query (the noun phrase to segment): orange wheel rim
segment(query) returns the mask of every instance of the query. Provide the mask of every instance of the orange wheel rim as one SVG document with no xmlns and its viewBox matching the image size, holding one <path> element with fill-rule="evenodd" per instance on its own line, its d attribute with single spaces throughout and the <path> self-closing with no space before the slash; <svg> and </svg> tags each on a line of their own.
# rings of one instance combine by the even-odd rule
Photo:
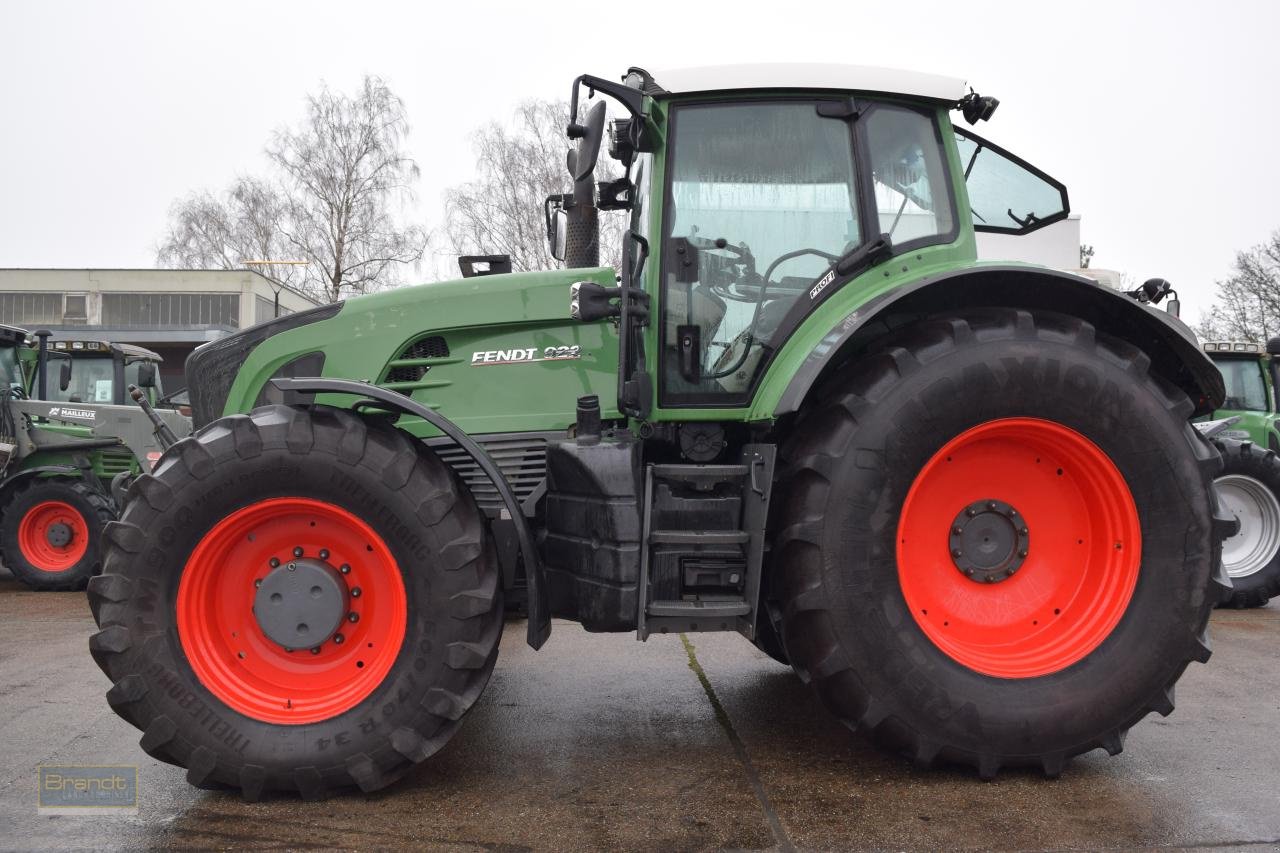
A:
<svg viewBox="0 0 1280 853">
<path fill-rule="evenodd" d="M 1128 608 L 1137 581 L 1141 559 L 1141 530 L 1136 506 L 1122 474 L 1104 452 L 1083 435 L 1057 423 L 1031 418 L 1008 418 L 981 424 L 952 439 L 925 464 L 908 492 L 898 525 L 897 562 L 902 593 L 917 625 L 937 648 L 959 663 L 978 672 L 1002 678 L 1029 678 L 1057 672 L 1085 658 L 1110 635 Z"/>
<path fill-rule="evenodd" d="M 87 552 L 89 543 L 89 527 L 79 510 L 66 502 L 52 500 L 39 503 L 29 509 L 19 523 L 18 536 L 19 546 L 26 561 L 35 568 L 43 572 L 60 573 L 70 569 L 80 562 Z"/>
<path fill-rule="evenodd" d="M 406 591 L 396 560 L 380 536 L 358 517 L 331 503 L 305 498 L 276 498 L 248 505 L 223 519 L 202 537 L 186 563 L 178 591 L 176 609 L 179 640 L 198 680 L 227 706 L 251 718 L 271 723 L 306 724 L 332 718 L 353 708 L 369 696 L 387 677 L 403 645 L 407 621 Z M 332 617 L 295 648 L 281 643 L 280 623 L 268 621 L 271 606 L 263 592 L 309 573 L 319 579 L 311 592 L 324 587 L 319 622 Z M 287 597 L 282 606 L 297 603 Z M 296 574 L 282 575 L 296 566 Z"/>
</svg>

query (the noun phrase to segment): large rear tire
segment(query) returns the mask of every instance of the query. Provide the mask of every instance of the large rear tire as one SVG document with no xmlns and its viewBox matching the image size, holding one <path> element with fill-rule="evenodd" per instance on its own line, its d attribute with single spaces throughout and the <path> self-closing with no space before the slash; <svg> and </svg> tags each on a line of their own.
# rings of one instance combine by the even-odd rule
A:
<svg viewBox="0 0 1280 853">
<path fill-rule="evenodd" d="M 91 640 L 92 655 L 113 682 L 107 701 L 118 714 L 143 731 L 141 747 L 152 756 L 186 768 L 192 785 L 237 787 L 251 801 L 268 791 L 296 792 L 309 799 L 353 785 L 369 792 L 386 786 L 443 746 L 482 691 L 494 666 L 503 621 L 499 566 L 474 500 L 430 450 L 392 427 L 323 406 L 307 410 L 276 406 L 218 420 L 168 451 L 153 473 L 134 482 L 122 520 L 107 529 L 106 570 L 88 589 L 99 631 Z"/>
<path fill-rule="evenodd" d="M 1008 766 L 1035 765 L 1056 776 L 1069 757 L 1099 747 L 1118 754 L 1127 730 L 1150 711 L 1172 712 L 1174 685 L 1190 660 L 1207 661 L 1206 618 L 1224 586 L 1211 480 L 1220 465 L 1216 453 L 1186 422 L 1193 408 L 1186 396 L 1148 372 L 1149 359 L 1134 347 L 1103 337 L 1081 319 L 994 308 L 925 321 L 902 331 L 823 386 L 785 444 L 770 571 L 788 655 L 836 717 L 927 766 L 938 760 L 971 765 L 986 779 Z"/>
<path fill-rule="evenodd" d="M 1280 459 L 1273 450 L 1262 450 L 1252 443 L 1216 439 L 1214 443 L 1223 457 L 1224 469 L 1215 482 L 1225 510 L 1240 522 L 1240 531 L 1223 544 L 1223 567 L 1232 581 L 1232 591 L 1222 606 L 1238 608 L 1261 607 L 1280 593 Z"/>
<path fill-rule="evenodd" d="M 17 578 L 31 588 L 40 591 L 57 591 L 83 589 L 91 578 L 101 570 L 101 544 L 104 528 L 116 518 L 115 506 L 109 498 L 83 481 L 63 477 L 34 479 L 19 489 L 4 508 L 0 526 L 0 547 L 4 563 Z"/>
</svg>

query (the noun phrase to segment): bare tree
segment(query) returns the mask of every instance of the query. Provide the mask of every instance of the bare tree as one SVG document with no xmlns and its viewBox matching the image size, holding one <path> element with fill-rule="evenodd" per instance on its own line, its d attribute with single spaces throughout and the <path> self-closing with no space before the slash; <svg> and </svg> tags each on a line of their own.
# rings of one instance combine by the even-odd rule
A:
<svg viewBox="0 0 1280 853">
<path fill-rule="evenodd" d="M 418 176 L 418 168 L 402 149 L 408 126 L 402 101 L 378 78 L 366 77 L 358 94 L 351 97 L 325 89 L 308 99 L 307 117 L 299 127 L 278 129 L 267 150 L 269 160 L 278 170 L 279 180 L 240 177 L 220 196 L 201 190 L 175 202 L 170 211 L 170 225 L 157 250 L 157 264 L 164 267 L 237 269 L 250 260 L 302 259 L 307 266 L 262 265 L 255 268 L 275 282 L 297 287 L 326 302 L 396 283 L 396 266 L 418 263 L 428 242 L 423 228 L 399 224 L 404 206 L 412 199 L 411 184 Z"/>
<path fill-rule="evenodd" d="M 355 98 L 323 88 L 319 94 L 308 98 L 308 114 L 301 127 L 278 130 L 267 150 L 270 161 L 281 171 L 288 201 L 285 234 L 295 253 L 310 262 L 304 273 L 305 286 L 323 293 L 329 302 L 393 283 L 395 265 L 418 263 L 428 242 L 423 228 L 399 224 L 400 215 L 412 196 L 412 183 L 419 175 L 418 167 L 402 148 L 408 125 L 403 102 L 377 77 L 366 77 Z"/>
<path fill-rule="evenodd" d="M 572 184 L 566 167 L 568 104 L 562 101 L 527 100 L 518 107 L 510 124 L 492 122 L 479 129 L 473 137 L 478 176 L 475 180 L 452 187 L 445 192 L 446 212 L 445 230 L 453 251 L 458 254 L 509 254 L 514 272 L 549 269 L 561 266 L 548 252 L 543 204 L 548 195 L 567 192 Z M 601 212 L 601 263 L 619 266 L 625 213 Z M 605 181 L 605 155 L 598 159 L 597 178 Z"/>
<path fill-rule="evenodd" d="M 1237 253 L 1233 275 L 1218 285 L 1218 292 L 1214 303 L 1197 330 L 1202 338 L 1213 340 L 1237 340 L 1263 342 L 1280 333 L 1280 229 L 1264 243 Z"/>
<path fill-rule="evenodd" d="M 170 209 L 168 230 L 157 249 L 157 263 L 163 267 L 190 269 L 241 269 L 247 260 L 280 259 L 288 256 L 292 249 L 282 230 L 289 205 L 279 190 L 262 179 L 241 176 L 220 197 L 206 191 L 194 192 L 174 203 Z M 280 284 L 297 285 L 299 277 L 295 267 L 270 266 L 260 268 L 264 275 Z"/>
</svg>

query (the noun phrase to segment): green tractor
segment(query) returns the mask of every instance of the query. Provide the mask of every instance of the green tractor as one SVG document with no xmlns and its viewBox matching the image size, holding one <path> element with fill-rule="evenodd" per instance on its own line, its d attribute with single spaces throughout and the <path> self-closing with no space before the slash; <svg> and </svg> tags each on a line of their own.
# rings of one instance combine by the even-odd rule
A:
<svg viewBox="0 0 1280 853">
<path fill-rule="evenodd" d="M 131 486 L 122 519 L 108 529 L 105 573 L 88 587 L 99 630 L 90 650 L 111 681 L 108 704 L 141 731 L 146 753 L 185 768 L 192 785 L 237 787 L 248 800 L 274 790 L 314 797 L 348 787 L 382 789 L 441 748 L 482 693 L 496 660 L 506 598 L 527 607 L 527 643 L 541 648 L 556 616 L 595 632 L 737 632 L 795 670 L 839 720 L 924 765 L 958 762 L 990 780 L 1003 766 L 1033 766 L 1054 777 L 1071 756 L 1098 748 L 1118 754 L 1128 729 L 1149 712 L 1171 713 L 1175 683 L 1190 661 L 1207 661 L 1206 619 L 1229 583 L 1221 571 L 1221 539 L 1234 530 L 1212 488 L 1221 460 L 1189 421 L 1223 404 L 1223 378 L 1177 318 L 1073 275 L 1022 264 L 977 261 L 975 230 L 1025 236 L 1068 215 L 1064 185 L 951 120 L 954 109 L 974 124 L 998 105 L 951 78 L 853 67 L 764 65 L 577 78 L 568 128 L 571 192 L 546 199 L 547 238 L 567 269 L 507 275 L 464 258 L 465 278 L 367 295 L 277 319 L 199 348 L 185 364 L 197 430 Z M 599 267 L 598 211 L 629 211 L 622 269 Z M 605 141 L 627 176 L 597 185 L 592 176 Z M 607 123 L 603 98 L 587 105 L 584 93 L 612 98 L 622 116 Z"/>
<path fill-rule="evenodd" d="M 1276 394 L 1280 384 L 1280 336 L 1264 345 L 1251 342 L 1205 342 L 1204 350 L 1222 372 L 1227 393 L 1223 405 L 1212 417 L 1234 421 L 1214 439 L 1224 459 L 1224 469 L 1215 482 L 1225 509 L 1240 522 L 1240 531 L 1223 544 L 1224 568 L 1233 581 L 1233 591 L 1223 604 L 1235 608 L 1261 607 L 1280 593 L 1280 411 Z"/>
<path fill-rule="evenodd" d="M 33 346 L 25 330 L 0 326 L 0 367 L 9 379 L 0 389 L 0 540 L 3 563 L 19 581 L 36 590 L 82 589 L 101 568 L 101 536 L 105 525 L 116 518 L 118 501 L 131 479 L 150 469 L 168 443 L 191 432 L 190 421 L 175 412 L 156 413 L 148 405 L 158 392 L 158 354 L 138 347 L 94 341 L 58 341 L 50 345 L 48 331 L 37 332 L 39 347 Z M 58 363 L 58 382 L 49 383 L 49 367 Z M 130 399 L 127 388 L 138 395 Z"/>
</svg>

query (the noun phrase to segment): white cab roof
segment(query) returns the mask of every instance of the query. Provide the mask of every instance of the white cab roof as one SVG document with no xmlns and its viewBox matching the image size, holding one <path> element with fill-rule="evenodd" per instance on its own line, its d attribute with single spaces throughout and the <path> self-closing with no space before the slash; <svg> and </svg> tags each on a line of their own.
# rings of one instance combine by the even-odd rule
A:
<svg viewBox="0 0 1280 853">
<path fill-rule="evenodd" d="M 966 82 L 962 79 L 918 72 L 868 66 L 821 63 L 760 63 L 665 69 L 652 72 L 655 84 L 671 93 L 680 94 L 713 91 L 763 89 L 824 89 L 898 94 L 948 102 L 958 101 L 966 92 Z"/>
</svg>

